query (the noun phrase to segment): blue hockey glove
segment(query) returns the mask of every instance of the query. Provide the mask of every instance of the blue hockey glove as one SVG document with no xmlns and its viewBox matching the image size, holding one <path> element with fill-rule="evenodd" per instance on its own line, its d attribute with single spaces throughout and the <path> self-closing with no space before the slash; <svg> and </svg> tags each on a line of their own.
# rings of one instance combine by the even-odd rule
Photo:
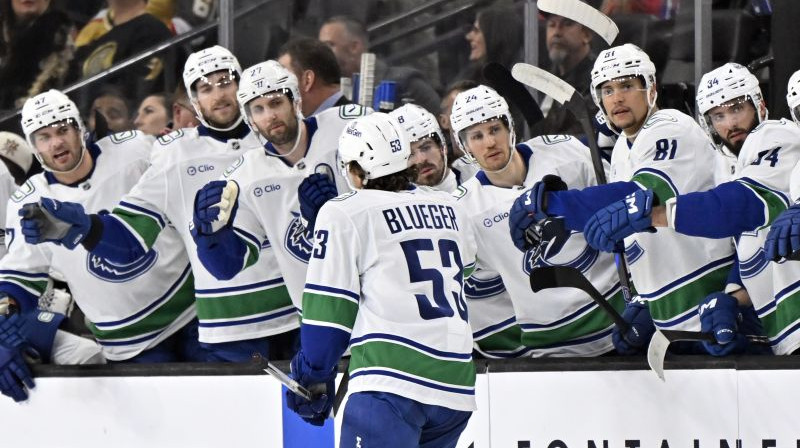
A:
<svg viewBox="0 0 800 448">
<path fill-rule="evenodd" d="M 19 314 L 15 314 L 8 317 L 0 316 L 0 392 L 18 402 L 25 401 L 28 397 L 26 388 L 30 389 L 35 387 L 32 374 L 23 357 L 23 352 L 26 344 L 20 332 L 21 319 Z"/>
<path fill-rule="evenodd" d="M 717 343 L 705 341 L 701 342 L 708 353 L 714 356 L 724 356 L 736 353 L 741 353 L 747 349 L 748 341 L 744 334 L 739 332 L 739 324 L 744 319 L 736 298 L 721 292 L 709 294 L 701 303 L 698 309 L 701 325 L 701 331 L 713 334 Z"/>
<path fill-rule="evenodd" d="M 193 217 L 191 232 L 195 238 L 199 235 L 210 235 L 225 227 L 232 225 L 238 206 L 238 195 L 239 191 L 238 184 L 233 181 L 218 180 L 209 182 L 195 194 Z"/>
<path fill-rule="evenodd" d="M 800 204 L 794 204 L 782 213 L 778 217 L 771 225 L 764 246 L 765 254 L 767 259 L 778 261 L 782 259 L 800 259 L 800 254 L 796 254 L 800 251 Z"/>
<path fill-rule="evenodd" d="M 300 210 L 302 222 L 304 226 L 308 231 L 313 232 L 316 217 L 321 207 L 329 200 L 338 195 L 335 183 L 328 175 L 321 173 L 315 173 L 305 178 L 298 187 L 298 196 L 300 204 Z"/>
<path fill-rule="evenodd" d="M 290 376 L 312 392 L 313 398 L 310 402 L 289 390 L 285 390 L 287 406 L 304 420 L 316 426 L 322 426 L 330 414 L 335 397 L 335 386 L 334 382 L 338 366 L 334 365 L 332 370 L 323 372 L 315 369 L 307 362 L 302 348 L 291 361 L 291 371 Z"/>
<path fill-rule="evenodd" d="M 541 222 L 549 216 L 545 213 L 546 205 L 546 192 L 566 190 L 567 186 L 560 177 L 553 175 L 547 175 L 540 181 L 535 183 L 532 188 L 521 195 L 515 200 L 509 213 L 509 224 L 512 241 L 517 248 L 522 251 L 537 247 L 542 242 L 541 231 L 537 229 L 527 232 L 530 227 Z"/>
<path fill-rule="evenodd" d="M 25 241 L 31 244 L 37 244 L 45 242 L 51 242 L 62 245 L 71 250 L 81 243 L 87 236 L 91 228 L 91 219 L 81 204 L 60 201 L 48 198 L 41 198 L 38 203 L 25 204 L 18 213 L 21 218 L 21 231 L 25 238 Z"/>
<path fill-rule="evenodd" d="M 622 314 L 623 319 L 631 326 L 624 335 L 616 325 L 612 333 L 612 341 L 615 348 L 620 355 L 634 355 L 644 352 L 651 338 L 655 331 L 655 327 L 650 314 L 647 302 L 637 296 L 633 298 L 631 302 L 627 304 Z"/>
<path fill-rule="evenodd" d="M 639 190 L 629 195 L 623 200 L 615 202 L 599 210 L 588 220 L 584 229 L 584 237 L 589 244 L 596 249 L 608 252 L 614 252 L 616 244 L 626 237 L 638 232 L 656 232 L 651 223 L 651 215 L 654 197 L 652 190 Z"/>
</svg>

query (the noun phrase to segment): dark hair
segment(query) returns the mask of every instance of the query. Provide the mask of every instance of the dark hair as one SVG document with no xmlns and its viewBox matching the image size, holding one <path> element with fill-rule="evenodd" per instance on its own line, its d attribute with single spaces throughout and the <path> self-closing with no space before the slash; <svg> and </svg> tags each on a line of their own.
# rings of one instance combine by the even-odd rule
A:
<svg viewBox="0 0 800 448">
<path fill-rule="evenodd" d="M 316 39 L 303 37 L 288 41 L 280 50 L 280 55 L 289 54 L 293 71 L 300 73 L 305 70 L 311 70 L 326 84 L 340 84 L 341 72 L 337 60 L 332 50 L 327 45 Z"/>
<path fill-rule="evenodd" d="M 412 166 L 404 170 L 369 180 L 363 188 L 368 189 L 387 191 L 400 191 L 409 189 L 417 175 L 417 171 L 416 167 Z M 354 175 L 359 177 L 363 180 L 366 174 L 362 167 L 356 161 L 352 161 L 348 164 L 348 168 Z"/>
<path fill-rule="evenodd" d="M 368 32 L 364 23 L 353 17 L 346 15 L 336 15 L 324 21 L 323 25 L 339 23 L 339 24 L 343 25 L 349 35 L 359 40 L 364 43 L 365 48 L 369 48 L 369 37 Z"/>
<path fill-rule="evenodd" d="M 480 29 L 484 36 L 486 47 L 486 58 L 482 63 L 497 62 L 508 68 L 517 62 L 524 42 L 524 27 L 521 14 L 516 7 L 491 7 L 478 12 L 477 21 Z"/>
<path fill-rule="evenodd" d="M 173 95 L 167 92 L 157 92 L 146 95 L 139 103 L 136 111 L 133 111 L 133 115 L 134 114 L 138 113 L 138 108 L 145 99 L 149 97 L 155 97 L 159 98 L 162 104 L 166 111 L 168 121 L 172 121 L 172 113 Z"/>
</svg>

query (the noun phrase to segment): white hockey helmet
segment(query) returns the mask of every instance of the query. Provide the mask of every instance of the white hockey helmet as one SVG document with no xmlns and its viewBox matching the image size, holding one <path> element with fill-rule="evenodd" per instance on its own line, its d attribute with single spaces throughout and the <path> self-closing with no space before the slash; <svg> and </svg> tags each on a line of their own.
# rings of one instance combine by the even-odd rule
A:
<svg viewBox="0 0 800 448">
<path fill-rule="evenodd" d="M 213 46 L 193 53 L 188 57 L 184 67 L 183 76 L 184 85 L 188 96 L 195 110 L 197 118 L 204 126 L 215 129 L 217 128 L 210 126 L 203 115 L 198 103 L 194 87 L 195 82 L 206 77 L 209 74 L 217 71 L 226 70 L 233 76 L 240 77 L 242 71 L 239 63 L 235 56 L 227 49 L 218 45 Z M 237 126 L 241 120 L 241 116 L 231 127 L 218 130 L 230 130 Z"/>
<path fill-rule="evenodd" d="M 85 150 L 84 136 L 85 132 L 85 127 L 79 111 L 74 102 L 63 93 L 54 89 L 52 89 L 25 100 L 21 114 L 21 125 L 27 142 L 34 151 L 34 155 L 45 170 L 54 171 L 44 163 L 32 138 L 35 131 L 58 122 L 69 120 L 77 129 L 83 149 L 81 159 Z"/>
<path fill-rule="evenodd" d="M 454 100 L 450 118 L 452 132 L 455 140 L 459 147 L 468 157 L 472 162 L 474 160 L 464 139 L 466 130 L 473 125 L 498 118 L 505 122 L 508 127 L 510 135 L 509 145 L 513 150 L 516 138 L 515 134 L 513 119 L 509 111 L 509 107 L 505 99 L 493 89 L 483 84 L 476 87 L 459 93 Z"/>
<path fill-rule="evenodd" d="M 697 89 L 696 97 L 698 120 L 704 129 L 717 145 L 721 143 L 708 114 L 711 109 L 738 99 L 749 100 L 754 106 L 758 122 L 763 121 L 760 112 L 763 101 L 763 97 L 758 80 L 746 67 L 736 63 L 727 63 L 703 75 Z"/>
<path fill-rule="evenodd" d="M 366 173 L 365 181 L 381 177 L 402 171 L 408 168 L 408 161 L 410 154 L 410 144 L 405 133 L 396 119 L 385 113 L 376 112 L 350 121 L 340 136 L 338 152 L 340 167 L 345 178 L 350 179 L 347 172 L 349 163 L 355 161 Z"/>
<path fill-rule="evenodd" d="M 800 110 L 798 110 L 798 106 L 800 106 L 800 69 L 792 74 L 788 82 L 786 100 L 790 110 L 791 117 L 795 123 L 800 124 Z"/>
<path fill-rule="evenodd" d="M 389 115 L 396 119 L 404 130 L 410 143 L 413 143 L 424 138 L 434 138 L 439 145 L 446 148 L 446 143 L 441 129 L 435 116 L 422 107 L 412 103 L 408 103 L 390 112 Z"/>
<path fill-rule="evenodd" d="M 628 43 L 623 45 L 607 49 L 601 52 L 595 62 L 591 74 L 591 92 L 594 103 L 606 116 L 606 120 L 610 122 L 602 103 L 601 87 L 606 82 L 620 78 L 635 77 L 642 77 L 647 94 L 655 86 L 656 78 L 656 71 L 655 66 L 646 53 L 636 45 Z M 656 94 L 651 102 L 648 95 L 648 113 L 655 106 Z"/>
<path fill-rule="evenodd" d="M 238 86 L 237 97 L 241 113 L 247 123 L 255 133 L 257 130 L 249 120 L 249 114 L 246 105 L 255 98 L 276 92 L 285 93 L 294 104 L 296 113 L 300 114 L 300 95 L 296 76 L 273 59 L 252 66 L 244 70 Z"/>
</svg>

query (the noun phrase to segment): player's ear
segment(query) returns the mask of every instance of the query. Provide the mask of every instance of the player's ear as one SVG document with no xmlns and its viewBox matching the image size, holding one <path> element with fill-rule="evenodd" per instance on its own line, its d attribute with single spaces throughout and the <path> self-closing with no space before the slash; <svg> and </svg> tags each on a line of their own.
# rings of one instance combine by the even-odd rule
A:
<svg viewBox="0 0 800 448">
<path fill-rule="evenodd" d="M 316 78 L 315 73 L 311 70 L 304 70 L 302 74 L 303 81 L 301 82 L 299 87 L 301 88 L 303 92 L 309 92 L 313 86 Z"/>
</svg>

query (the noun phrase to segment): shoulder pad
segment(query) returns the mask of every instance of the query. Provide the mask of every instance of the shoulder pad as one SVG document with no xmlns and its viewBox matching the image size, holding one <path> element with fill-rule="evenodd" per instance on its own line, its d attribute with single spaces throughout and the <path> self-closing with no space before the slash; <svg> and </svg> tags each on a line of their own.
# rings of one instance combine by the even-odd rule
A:
<svg viewBox="0 0 800 448">
<path fill-rule="evenodd" d="M 464 197 L 468 192 L 468 189 L 462 184 L 457 187 L 451 194 L 455 199 L 459 199 Z"/>
<path fill-rule="evenodd" d="M 663 111 L 658 111 L 651 115 L 645 123 L 641 129 L 646 129 L 660 124 L 671 123 L 678 123 L 678 119 L 674 116 Z"/>
<path fill-rule="evenodd" d="M 543 135 L 536 138 L 540 138 L 542 142 L 546 145 L 554 145 L 572 140 L 574 138 L 569 135 L 562 135 Z"/>
<path fill-rule="evenodd" d="M 110 141 L 115 144 L 119 144 L 129 140 L 131 140 L 141 133 L 135 130 L 130 130 L 128 131 L 124 131 L 117 133 L 112 134 L 108 136 Z"/>
<path fill-rule="evenodd" d="M 332 201 L 343 201 L 351 197 L 352 197 L 358 193 L 358 190 L 354 190 L 346 193 L 344 193 L 334 198 L 330 199 Z"/>
<path fill-rule="evenodd" d="M 27 180 L 24 184 L 19 187 L 11 196 L 11 200 L 16 203 L 18 203 L 22 201 L 26 198 L 32 195 L 36 190 L 31 180 Z"/>
<path fill-rule="evenodd" d="M 180 138 L 185 135 L 183 129 L 179 129 L 158 137 L 157 142 L 163 145 L 167 145 Z"/>
<path fill-rule="evenodd" d="M 223 173 L 223 177 L 227 178 L 231 176 L 239 167 L 241 167 L 244 161 L 245 156 L 243 153 L 243 155 L 239 157 L 236 161 L 225 169 Z"/>
</svg>

